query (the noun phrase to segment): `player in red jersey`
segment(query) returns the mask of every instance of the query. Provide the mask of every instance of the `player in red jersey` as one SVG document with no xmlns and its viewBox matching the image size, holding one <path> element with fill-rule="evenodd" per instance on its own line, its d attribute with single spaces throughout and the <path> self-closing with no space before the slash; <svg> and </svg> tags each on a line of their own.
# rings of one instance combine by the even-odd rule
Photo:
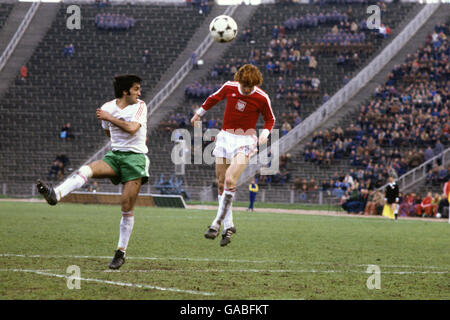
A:
<svg viewBox="0 0 450 320">
<path fill-rule="evenodd" d="M 248 164 L 250 156 L 257 152 L 257 144 L 262 145 L 266 143 L 275 122 L 275 118 L 273 113 L 269 96 L 259 88 L 263 80 L 261 73 L 258 68 L 250 64 L 246 64 L 239 69 L 234 76 L 234 81 L 228 81 L 216 92 L 208 97 L 190 121 L 194 126 L 208 110 L 222 100 L 227 99 L 222 128 L 221 132 L 216 136 L 216 144 L 213 154 L 216 159 L 216 174 L 218 182 L 219 205 L 216 218 L 205 233 L 205 237 L 209 239 L 216 239 L 223 221 L 224 226 L 220 246 L 226 246 L 231 240 L 231 235 L 236 232 L 232 218 L 232 205 L 238 179 Z M 260 113 L 264 119 L 264 128 L 258 140 L 256 136 L 256 125 Z"/>
</svg>

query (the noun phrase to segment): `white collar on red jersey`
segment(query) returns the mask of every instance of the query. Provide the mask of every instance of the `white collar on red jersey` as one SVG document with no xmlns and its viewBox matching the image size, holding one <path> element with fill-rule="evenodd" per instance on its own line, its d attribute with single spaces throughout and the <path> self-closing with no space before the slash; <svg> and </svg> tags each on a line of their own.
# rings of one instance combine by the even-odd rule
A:
<svg viewBox="0 0 450 320">
<path fill-rule="evenodd" d="M 238 90 L 240 94 L 244 96 L 249 96 L 254 93 L 256 92 L 257 88 L 255 85 L 254 88 L 251 92 L 250 94 L 246 95 L 244 95 L 242 91 L 241 92 L 241 87 L 239 83 L 238 86 Z"/>
</svg>

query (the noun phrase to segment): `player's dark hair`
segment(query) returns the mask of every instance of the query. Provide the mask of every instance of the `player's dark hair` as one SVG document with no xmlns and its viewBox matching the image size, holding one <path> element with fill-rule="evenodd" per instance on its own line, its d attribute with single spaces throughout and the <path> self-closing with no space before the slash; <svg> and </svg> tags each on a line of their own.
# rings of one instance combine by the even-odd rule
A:
<svg viewBox="0 0 450 320">
<path fill-rule="evenodd" d="M 255 66 L 251 64 L 245 64 L 236 72 L 234 76 L 234 80 L 239 82 L 242 85 L 246 87 L 260 86 L 263 82 L 263 78 L 261 73 L 259 69 Z"/>
<path fill-rule="evenodd" d="M 116 98 L 121 98 L 123 95 L 123 91 L 126 91 L 129 95 L 129 91 L 133 84 L 138 83 L 140 84 L 142 80 L 141 78 L 135 75 L 119 75 L 121 76 L 116 76 L 113 83 L 114 87 L 115 95 Z"/>
</svg>

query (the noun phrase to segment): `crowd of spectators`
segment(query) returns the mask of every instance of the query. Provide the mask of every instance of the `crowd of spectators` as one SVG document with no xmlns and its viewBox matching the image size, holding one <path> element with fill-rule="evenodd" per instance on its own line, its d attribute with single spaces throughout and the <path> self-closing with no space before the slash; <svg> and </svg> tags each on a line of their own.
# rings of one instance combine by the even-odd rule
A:
<svg viewBox="0 0 450 320">
<path fill-rule="evenodd" d="M 336 10 L 332 11 L 334 12 L 328 13 L 324 13 L 320 12 L 319 14 L 311 14 L 307 13 L 305 16 L 291 17 L 284 22 L 283 25 L 286 30 L 297 30 L 298 28 L 309 27 L 316 27 L 320 24 L 325 24 L 347 22 L 348 18 L 347 14 L 340 13 Z"/>
<path fill-rule="evenodd" d="M 283 77 L 281 75 L 278 79 L 276 83 L 276 89 L 275 100 L 283 100 L 287 106 L 293 105 L 295 101 L 301 102 L 299 100 L 309 94 L 318 94 L 319 92 L 320 80 L 314 73 L 312 77 L 296 77 L 293 82 L 289 85 L 287 85 Z M 297 107 L 300 108 L 300 106 Z"/>
<path fill-rule="evenodd" d="M 273 175 L 268 175 L 262 176 L 258 173 L 255 177 L 255 182 L 261 186 L 276 185 L 283 185 L 291 181 L 291 177 L 292 175 L 290 165 L 292 161 L 292 157 L 290 153 L 285 153 L 280 156 L 279 161 L 279 170 Z M 268 154 L 269 161 L 271 157 L 270 150 Z M 269 162 L 269 167 L 270 165 L 270 160 Z"/>
<path fill-rule="evenodd" d="M 255 65 L 255 61 L 252 61 L 252 56 L 250 53 L 250 60 L 245 58 L 246 59 L 238 58 L 231 58 L 228 62 L 227 64 L 215 64 L 212 69 L 210 74 L 212 78 L 226 77 L 227 78 L 231 77 L 236 73 L 239 68 L 245 64 L 251 63 Z"/>
<path fill-rule="evenodd" d="M 168 120 L 164 120 L 160 121 L 158 128 L 158 130 L 162 133 L 170 134 L 176 129 L 181 129 L 185 128 L 189 125 L 189 120 L 185 114 L 177 113 L 176 114 L 172 114 Z"/>
<path fill-rule="evenodd" d="M 340 203 L 343 209 L 349 213 L 372 215 L 381 215 L 385 204 L 384 195 L 380 190 L 370 189 L 364 186 L 361 189 L 356 186 L 348 190 L 342 195 Z M 446 196 L 435 193 L 433 196 L 432 192 L 427 192 L 426 195 L 422 195 L 414 193 L 410 193 L 403 195 L 400 192 L 399 203 L 399 217 L 437 217 L 438 209 L 441 205 L 441 210 L 446 205 L 442 202 L 446 201 Z"/>
<path fill-rule="evenodd" d="M 316 41 L 317 43 L 322 44 L 339 44 L 340 46 L 344 46 L 356 44 L 363 44 L 365 41 L 366 37 L 364 32 L 356 33 L 352 34 L 354 33 L 342 32 L 338 31 L 337 33 L 330 32 L 321 37 L 319 35 Z"/>
<path fill-rule="evenodd" d="M 60 131 L 59 137 L 63 140 L 68 140 L 76 138 L 72 130 L 71 123 L 69 122 L 64 124 L 63 125 Z"/>
<path fill-rule="evenodd" d="M 202 84 L 198 81 L 194 81 L 196 82 L 190 84 L 185 87 L 185 96 L 192 99 L 206 98 L 213 93 L 217 91 L 220 87 L 220 85 L 216 84 Z"/>
<path fill-rule="evenodd" d="M 450 180 L 450 167 L 449 165 L 446 169 L 443 165 L 436 165 L 430 169 L 429 169 L 426 175 L 425 180 L 425 184 L 431 186 L 435 186 L 440 185 L 444 183 L 449 180 Z"/>
<path fill-rule="evenodd" d="M 448 206 L 448 201 L 445 194 L 440 195 L 437 193 L 428 192 L 423 195 L 414 192 L 403 195 L 400 192 L 399 203 L 399 217 L 440 217 L 436 214 L 441 210 L 442 211 L 441 216 L 448 218 L 448 214 L 443 208 Z M 340 204 L 345 211 L 352 213 L 370 215 L 381 215 L 385 204 L 384 195 L 380 190 L 371 190 L 364 187 L 362 188 L 355 187 L 348 190 L 341 198 Z"/>
<path fill-rule="evenodd" d="M 378 2 L 378 0 L 310 0 L 309 3 L 312 3 L 317 4 L 322 6 L 328 4 L 362 4 L 360 5 L 374 4 Z M 303 3 L 301 0 L 275 0 L 275 4 L 280 5 L 297 5 Z"/>
<path fill-rule="evenodd" d="M 325 130 L 314 133 L 311 142 L 306 144 L 303 156 L 305 161 L 331 165 L 335 159 L 346 159 L 352 167 L 365 169 L 364 180 L 378 175 L 372 171 L 375 165 L 385 168 L 392 168 L 396 177 L 441 153 L 449 142 L 450 135 L 449 118 L 450 114 L 449 77 L 448 56 L 450 52 L 446 35 L 440 30 L 444 28 L 439 25 L 433 35 L 428 36 L 425 44 L 414 55 L 408 55 L 405 63 L 395 66 L 384 85 L 377 88 L 373 98 L 361 108 L 355 125 L 351 123 L 343 130 L 340 126 L 329 131 Z M 439 161 L 437 168 L 428 168 L 427 182 L 436 183 L 445 181 L 447 170 L 439 166 Z M 405 152 L 400 149 L 410 149 Z"/>
<path fill-rule="evenodd" d="M 125 14 L 121 14 L 115 13 L 116 14 L 106 13 L 100 13 L 95 16 L 95 24 L 98 29 L 109 30 L 127 30 L 133 27 L 135 23 L 135 19 L 131 17 L 127 17 Z"/>
<path fill-rule="evenodd" d="M 373 98 L 361 107 L 355 123 L 348 124 L 345 128 L 337 127 L 330 130 L 324 129 L 315 132 L 310 142 L 305 145 L 303 156 L 304 161 L 330 166 L 337 160 L 344 160 L 351 166 L 350 173 L 337 173 L 328 181 L 323 181 L 321 190 L 341 200 L 342 207 L 348 212 L 371 214 L 381 214 L 385 196 L 374 190 L 385 184 L 388 176 L 400 177 L 409 170 L 442 153 L 449 143 L 450 134 L 449 119 L 450 113 L 449 78 L 449 69 L 448 58 L 450 51 L 446 34 L 449 28 L 445 25 L 437 24 L 434 33 L 428 36 L 424 45 L 415 53 L 407 56 L 405 63 L 395 66 L 384 85 L 377 88 Z M 427 195 L 408 194 L 400 199 L 400 216 L 435 216 L 440 202 L 445 201 L 445 196 L 428 192 Z M 429 187 L 441 185 L 450 179 L 450 166 L 445 168 L 438 157 L 434 165 L 428 164 L 425 185 Z"/>
<path fill-rule="evenodd" d="M 95 6 L 100 9 L 101 8 L 106 7 L 110 5 L 110 1 L 108 0 L 95 0 L 94 3 Z"/>
</svg>

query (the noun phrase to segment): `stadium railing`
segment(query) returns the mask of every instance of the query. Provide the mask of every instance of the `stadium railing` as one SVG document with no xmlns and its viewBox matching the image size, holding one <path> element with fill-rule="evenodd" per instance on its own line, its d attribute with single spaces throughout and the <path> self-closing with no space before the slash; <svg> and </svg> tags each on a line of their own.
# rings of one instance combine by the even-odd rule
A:
<svg viewBox="0 0 450 320">
<path fill-rule="evenodd" d="M 300 204 L 323 205 L 335 206 L 340 204 L 340 198 L 332 195 L 332 190 L 323 191 L 323 190 L 310 191 L 290 190 L 287 192 L 284 190 L 279 190 L 271 189 L 270 186 L 266 186 L 260 189 L 257 195 L 257 202 L 264 203 Z M 192 199 L 198 199 L 202 202 L 213 202 L 217 201 L 217 195 L 211 185 L 206 187 L 192 189 L 188 188 Z M 236 191 L 235 201 L 244 202 L 249 201 L 249 194 L 248 190 L 242 189 Z"/>
<path fill-rule="evenodd" d="M 397 179 L 397 182 L 401 191 L 403 192 L 421 181 L 426 178 L 427 172 L 427 168 L 432 165 L 440 161 L 443 166 L 450 164 L 450 148 L 447 148 L 446 150 L 425 162 L 413 169 L 409 171 Z M 384 185 L 377 190 L 384 190 L 388 184 Z"/>
<path fill-rule="evenodd" d="M 328 120 L 335 114 L 363 87 L 390 61 L 437 9 L 440 4 L 427 4 L 408 24 L 396 38 L 379 54 L 346 85 L 342 88 L 329 100 L 303 121 L 280 139 L 272 143 L 271 148 L 273 155 L 282 154 L 288 151 Z M 238 187 L 251 179 L 262 168 L 261 164 L 253 164 L 248 166 L 241 176 L 238 182 Z"/>
<path fill-rule="evenodd" d="M 183 65 L 173 76 L 161 90 L 147 103 L 148 113 L 148 119 L 155 112 L 168 97 L 172 93 L 191 70 L 193 66 L 190 56 Z M 208 34 L 194 52 L 196 53 L 198 58 L 202 57 L 212 44 L 214 40 Z M 100 149 L 86 161 L 82 164 L 85 165 L 103 156 L 110 147 L 110 142 L 109 142 Z M 237 6 L 229 6 L 222 14 L 232 16 L 234 12 L 237 8 Z"/>
<path fill-rule="evenodd" d="M 13 53 L 17 45 L 21 39 L 23 35 L 27 29 L 37 10 L 40 5 L 40 2 L 33 2 L 30 7 L 25 16 L 8 45 L 5 49 L 0 58 L 0 72 L 2 71 L 12 53 Z"/>
</svg>

